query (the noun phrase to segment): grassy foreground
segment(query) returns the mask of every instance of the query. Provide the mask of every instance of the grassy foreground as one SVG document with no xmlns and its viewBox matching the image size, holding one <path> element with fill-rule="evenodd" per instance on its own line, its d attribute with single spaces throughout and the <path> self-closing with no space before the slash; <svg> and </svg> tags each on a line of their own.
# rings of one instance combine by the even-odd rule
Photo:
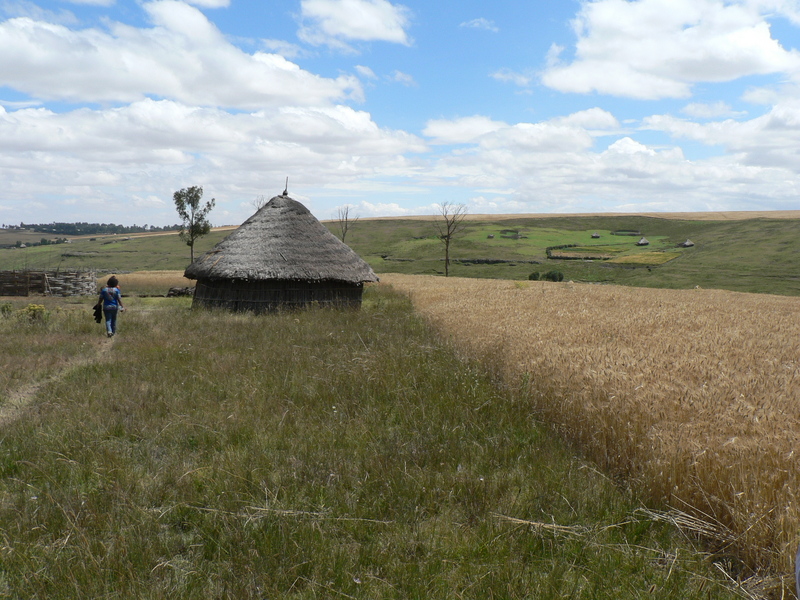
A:
<svg viewBox="0 0 800 600">
<path fill-rule="evenodd" d="M 734 598 L 715 569 L 666 526 L 642 510 L 595 469 L 566 451 L 535 421 L 529 399 L 498 392 L 478 369 L 465 364 L 437 340 L 405 300 L 378 286 L 368 290 L 362 312 L 305 311 L 264 317 L 189 310 L 186 300 L 129 299 L 117 339 L 86 351 L 83 363 L 43 382 L 25 410 L 3 424 L 0 454 L 0 598 L 595 598 Z M 0 318 L 0 338 L 14 337 L 19 345 L 72 333 L 84 343 L 94 334 L 65 307 L 49 306 L 47 319 L 24 321 L 24 311 Z M 3 404 L 25 380 L 22 374 L 1 391 Z M 74 308 L 91 319 L 84 305 Z"/>
</svg>

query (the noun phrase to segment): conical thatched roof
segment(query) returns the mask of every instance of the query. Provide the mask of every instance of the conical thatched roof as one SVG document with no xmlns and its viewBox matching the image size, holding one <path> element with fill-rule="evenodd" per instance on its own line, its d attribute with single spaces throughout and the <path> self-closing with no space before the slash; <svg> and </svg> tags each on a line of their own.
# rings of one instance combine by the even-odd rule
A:
<svg viewBox="0 0 800 600">
<path fill-rule="evenodd" d="M 276 196 L 210 251 L 197 259 L 185 271 L 185 277 L 192 279 L 257 280 L 287 280 L 312 282 L 325 281 L 336 281 L 350 283 L 374 282 L 379 280 L 368 264 L 317 220 L 305 206 L 286 195 Z"/>
</svg>

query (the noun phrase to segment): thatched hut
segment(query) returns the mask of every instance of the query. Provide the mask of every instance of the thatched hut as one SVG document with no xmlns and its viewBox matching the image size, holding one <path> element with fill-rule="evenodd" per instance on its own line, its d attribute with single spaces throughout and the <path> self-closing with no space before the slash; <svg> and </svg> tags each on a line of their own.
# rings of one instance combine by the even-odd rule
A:
<svg viewBox="0 0 800 600">
<path fill-rule="evenodd" d="M 300 203 L 285 194 L 273 198 L 246 221 L 211 250 L 194 261 L 185 271 L 185 277 L 197 280 L 193 306 L 222 307 L 237 311 L 265 312 L 283 308 L 295 308 L 317 303 L 324 305 L 360 306 L 364 283 L 379 281 L 374 272 L 353 250 L 338 239 Z"/>
<path fill-rule="evenodd" d="M 635 244 L 638 246 L 645 246 L 649 245 L 650 242 L 644 237 L 643 237 Z"/>
<path fill-rule="evenodd" d="M 678 245 L 681 247 L 688 248 L 688 247 L 692 247 L 694 246 L 694 242 L 693 242 L 689 239 L 686 240 L 686 241 Z"/>
</svg>

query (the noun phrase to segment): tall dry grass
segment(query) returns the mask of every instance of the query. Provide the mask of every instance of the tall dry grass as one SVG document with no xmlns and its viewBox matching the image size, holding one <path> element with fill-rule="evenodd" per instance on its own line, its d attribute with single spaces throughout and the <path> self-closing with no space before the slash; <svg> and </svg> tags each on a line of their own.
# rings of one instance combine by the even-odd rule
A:
<svg viewBox="0 0 800 600">
<path fill-rule="evenodd" d="M 468 357 L 484 361 L 505 385 L 529 387 L 539 413 L 609 472 L 626 481 L 652 505 L 670 507 L 701 519 L 718 551 L 730 553 L 752 569 L 791 573 L 800 531 L 798 448 L 800 429 L 800 299 L 700 289 L 679 291 L 543 282 L 529 283 L 385 274 L 382 281 L 410 295 L 415 306 Z"/>
<path fill-rule="evenodd" d="M 123 294 L 150 295 L 165 295 L 173 287 L 194 287 L 195 281 L 183 277 L 183 271 L 167 270 L 159 270 L 155 271 L 140 271 L 117 275 Z M 111 274 L 102 273 L 97 279 L 98 289 L 105 284 Z"/>
</svg>

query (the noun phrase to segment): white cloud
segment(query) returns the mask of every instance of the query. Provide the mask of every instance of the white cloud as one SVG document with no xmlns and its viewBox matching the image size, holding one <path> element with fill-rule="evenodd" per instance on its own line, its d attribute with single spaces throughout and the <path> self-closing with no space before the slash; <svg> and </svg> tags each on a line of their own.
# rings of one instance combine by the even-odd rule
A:
<svg viewBox="0 0 800 600">
<path fill-rule="evenodd" d="M 766 114 L 746 121 L 727 119 L 702 124 L 666 115 L 655 115 L 643 120 L 642 128 L 664 132 L 677 139 L 688 139 L 710 146 L 722 147 L 743 164 L 771 168 L 787 168 L 797 171 L 797 140 L 800 135 L 800 100 L 784 102 L 775 106 Z"/>
<path fill-rule="evenodd" d="M 747 114 L 740 111 L 734 111 L 728 103 L 723 101 L 719 101 L 714 103 L 691 103 L 682 108 L 681 112 L 691 117 L 703 119 L 710 119 L 724 117 L 739 117 Z"/>
<path fill-rule="evenodd" d="M 495 150 L 505 153 L 523 153 L 530 157 L 535 154 L 551 154 L 556 155 L 563 152 L 578 152 L 587 150 L 594 144 L 591 136 L 583 128 L 547 122 L 538 123 L 519 123 L 509 127 L 497 130 L 481 138 L 480 143 L 481 148 L 485 150 Z M 550 160 L 550 157 L 539 157 L 539 160 Z"/>
<path fill-rule="evenodd" d="M 561 55 L 565 49 L 563 46 L 553 43 L 548 50 L 546 57 L 546 64 L 548 68 L 554 67 L 558 65 L 561 59 Z"/>
<path fill-rule="evenodd" d="M 301 0 L 301 13 L 302 25 L 298 35 L 302 40 L 313 45 L 327 45 L 344 50 L 351 49 L 346 43 L 350 41 L 364 42 L 381 41 L 410 45 L 410 40 L 406 30 L 409 25 L 409 11 L 406 7 L 383 0 Z"/>
<path fill-rule="evenodd" d="M 415 85 L 414 78 L 375 56 L 368 61 L 381 71 L 346 60 L 338 65 L 347 76 L 321 78 L 288 59 L 303 52 L 300 46 L 279 40 L 261 40 L 263 52 L 248 53 L 235 46 L 196 6 L 169 0 L 142 3 L 151 24 L 142 29 L 117 23 L 86 30 L 37 12 L 0 22 L 0 86 L 9 86 L 11 101 L 0 102 L 0 168 L 4 206 L 15 205 L 15 220 L 35 220 L 45 213 L 61 220 L 86 220 L 86 205 L 104 221 L 170 223 L 176 220 L 170 199 L 173 190 L 196 184 L 217 200 L 214 223 L 238 223 L 252 212 L 252 198 L 281 192 L 288 174 L 291 193 L 326 215 L 347 200 L 362 216 L 431 214 L 431 197 L 451 197 L 470 206 L 470 212 L 557 212 L 737 209 L 759 206 L 797 208 L 797 141 L 800 135 L 800 92 L 791 82 L 747 91 L 744 99 L 770 103 L 762 116 L 746 120 L 725 102 L 686 103 L 680 114 L 623 120 L 599 105 L 537 122 L 501 122 L 496 112 L 427 121 L 422 138 L 380 126 L 369 112 L 343 105 L 376 81 Z M 567 83 L 602 91 L 612 82 L 618 93 L 635 97 L 690 94 L 693 82 L 750 72 L 762 64 L 791 76 L 795 55 L 770 40 L 761 13 L 769 1 L 789 11 L 783 0 L 750 0 L 750 4 L 705 0 L 659 3 L 655 0 L 597 0 L 586 4 L 577 25 L 579 48 L 574 59 L 556 44 L 548 52 L 549 75 L 561 74 Z M 408 14 L 401 6 L 375 0 L 308 0 L 303 23 L 307 33 L 317 35 L 319 43 L 342 44 L 369 41 L 355 22 L 339 22 L 364 10 L 374 17 L 387 16 L 377 38 L 407 44 Z M 746 47 L 752 56 L 740 63 L 736 48 L 723 53 L 725 32 L 743 31 L 762 44 Z M 535 75 L 506 69 L 495 72 L 494 78 L 531 89 Z M 698 144 L 715 148 L 711 159 L 687 159 L 680 145 L 688 139 L 694 156 Z M 679 46 L 694 27 L 709 35 L 693 40 L 698 63 Z M 92 103 L 80 109 L 55 111 L 45 101 L 52 99 Z M 630 12 L 649 8 L 653 13 L 634 31 Z M 663 57 L 649 50 L 649 36 L 664 45 Z M 225 1 L 208 0 L 202 7 L 225 6 Z M 609 10 L 604 20 L 589 10 Z"/>
<path fill-rule="evenodd" d="M 494 33 L 498 33 L 499 29 L 494 22 L 481 17 L 481 18 L 472 19 L 472 20 L 460 23 L 460 27 L 480 29 L 486 30 Z"/>
<path fill-rule="evenodd" d="M 656 152 L 643 144 L 635 141 L 629 137 L 624 137 L 612 143 L 605 152 L 606 155 L 616 154 L 632 156 L 638 154 L 644 154 L 650 156 L 655 156 Z"/>
<path fill-rule="evenodd" d="M 491 190 L 473 198 L 470 207 L 472 212 L 619 212 L 717 210 L 754 210 L 769 206 L 773 209 L 794 209 L 800 184 L 795 157 L 797 136 L 800 131 L 800 102 L 795 106 L 784 105 L 761 118 L 741 123 L 730 119 L 716 123 L 701 124 L 662 115 L 645 119 L 642 129 L 657 129 L 676 139 L 689 139 L 711 146 L 724 144 L 729 154 L 705 159 L 689 160 L 678 144 L 645 144 L 636 133 L 614 137 L 605 147 L 597 148 L 592 136 L 599 131 L 607 135 L 619 127 L 615 116 L 598 108 L 540 122 L 509 125 L 483 118 L 484 128 L 468 128 L 469 120 L 439 121 L 429 122 L 424 134 L 434 136 L 437 143 L 446 141 L 461 142 L 462 146 L 433 158 L 419 181 L 433 188 Z"/>
<path fill-rule="evenodd" d="M 220 8 L 227 8 L 230 4 L 230 0 L 186 0 L 190 4 L 204 8 L 209 8 L 213 9 Z M 112 2 L 116 0 L 110 0 Z"/>
<path fill-rule="evenodd" d="M 7 108 L 13 109 L 28 108 L 32 107 L 41 106 L 42 102 L 37 100 L 17 101 L 8 101 L 0 99 L 0 106 Z"/>
<path fill-rule="evenodd" d="M 295 58 L 306 54 L 304 50 L 298 45 L 284 40 L 270 39 L 262 39 L 261 42 L 262 47 L 270 52 L 274 52 L 288 59 Z"/>
<path fill-rule="evenodd" d="M 390 78 L 391 81 L 396 82 L 408 87 L 412 87 L 417 85 L 413 77 L 409 74 L 401 72 L 402 71 L 395 70 L 392 74 Z"/>
<path fill-rule="evenodd" d="M 796 25 L 800 25 L 800 4 L 795 0 L 751 0 L 751 4 L 755 6 L 758 10 L 782 16 L 786 18 Z"/>
<path fill-rule="evenodd" d="M 363 201 L 354 206 L 357 212 L 364 217 L 389 216 L 406 216 L 419 213 L 403 207 L 396 203 L 371 203 L 367 201 Z"/>
<path fill-rule="evenodd" d="M 553 123 L 576 126 L 589 130 L 614 130 L 619 129 L 620 125 L 617 119 L 609 112 L 599 108 L 595 107 L 570 114 L 564 117 L 559 117 L 552 119 Z"/>
<path fill-rule="evenodd" d="M 491 198 L 487 198 L 481 195 L 469 199 L 467 206 L 469 214 L 504 214 L 527 213 L 531 212 L 531 206 L 528 202 L 523 202 L 503 196 L 495 196 Z"/>
<path fill-rule="evenodd" d="M 484 116 L 477 115 L 473 116 L 452 120 L 429 120 L 423 132 L 425 136 L 432 138 L 435 144 L 461 144 L 474 142 L 486 134 L 508 127 L 506 123 L 496 121 Z"/>
<path fill-rule="evenodd" d="M 166 201 L 161 198 L 154 196 L 141 197 L 133 194 L 132 199 L 132 203 L 135 207 L 147 209 L 152 208 L 163 208 L 168 205 Z"/>
<path fill-rule="evenodd" d="M 366 66 L 360 65 L 356 65 L 355 68 L 356 72 L 361 76 L 368 79 L 377 79 L 377 76 L 372 69 Z"/>
<path fill-rule="evenodd" d="M 584 148 L 589 148 L 593 143 L 591 135 L 605 134 L 619 130 L 620 126 L 617 120 L 610 112 L 597 108 L 593 108 L 538 123 L 519 123 L 512 125 L 479 115 L 449 120 L 444 119 L 428 121 L 423 132 L 435 144 L 479 144 L 483 147 L 517 149 L 529 152 L 544 152 Z"/>
<path fill-rule="evenodd" d="M 509 69 L 504 68 L 490 74 L 491 77 L 502 82 L 512 83 L 520 87 L 527 87 L 531 84 L 533 77 L 526 74 L 513 71 Z"/>
<path fill-rule="evenodd" d="M 143 4 L 155 27 L 149 29 L 139 29 L 115 23 L 108 32 L 95 29 L 73 30 L 64 26 L 25 18 L 10 19 L 0 24 L 0 83 L 42 99 L 56 99 L 77 102 L 134 102 L 149 96 L 169 98 L 187 103 L 252 109 L 289 103 L 315 105 L 348 98 L 362 98 L 362 91 L 357 77 L 341 75 L 335 79 L 324 78 L 305 71 L 279 55 L 263 53 L 247 54 L 230 44 L 216 27 L 197 9 L 173 0 L 159 0 Z"/>
<path fill-rule="evenodd" d="M 29 18 L 35 20 L 68 25 L 73 25 L 77 23 L 78 19 L 71 11 L 65 10 L 54 11 L 45 9 L 36 4 L 27 0 L 19 0 L 14 2 L 7 1 L 0 4 L 0 14 L 10 18 Z"/>
<path fill-rule="evenodd" d="M 286 107 L 236 115 L 218 109 L 190 107 L 171 101 L 144 100 L 125 107 L 98 110 L 82 109 L 60 114 L 44 109 L 0 110 L 0 171 L 3 175 L 4 199 L 20 201 L 35 197 L 95 197 L 106 202 L 105 211 L 115 213 L 145 206 L 144 199 L 169 197 L 173 190 L 192 184 L 208 184 L 208 193 L 216 196 L 221 208 L 229 198 L 251 197 L 282 186 L 286 176 L 299 187 L 339 185 L 346 187 L 359 179 L 410 171 L 398 158 L 407 153 L 419 153 L 427 150 L 423 141 L 407 133 L 380 128 L 367 113 L 343 106 L 325 107 Z M 151 222 L 175 222 L 168 202 L 163 211 L 147 218 Z M 120 196 L 136 200 L 123 204 L 114 204 Z M 128 222 L 142 218 L 132 211 Z"/>
<path fill-rule="evenodd" d="M 643 99 L 689 97 L 693 83 L 730 81 L 744 76 L 780 73 L 796 73 L 800 68 L 800 56 L 797 51 L 784 49 L 771 35 L 769 25 L 759 10 L 764 8 L 763 3 L 740 1 L 726 2 L 722 0 L 598 0 L 585 3 L 572 25 L 578 37 L 574 61 L 564 63 L 549 57 L 549 65 L 541 77 L 544 85 L 566 92 L 588 93 L 594 91 L 606 94 Z"/>
<path fill-rule="evenodd" d="M 755 104 L 766 105 L 771 105 L 780 101 L 781 93 L 778 89 L 767 87 L 755 87 L 747 89 L 742 96 L 742 100 Z"/>
</svg>

